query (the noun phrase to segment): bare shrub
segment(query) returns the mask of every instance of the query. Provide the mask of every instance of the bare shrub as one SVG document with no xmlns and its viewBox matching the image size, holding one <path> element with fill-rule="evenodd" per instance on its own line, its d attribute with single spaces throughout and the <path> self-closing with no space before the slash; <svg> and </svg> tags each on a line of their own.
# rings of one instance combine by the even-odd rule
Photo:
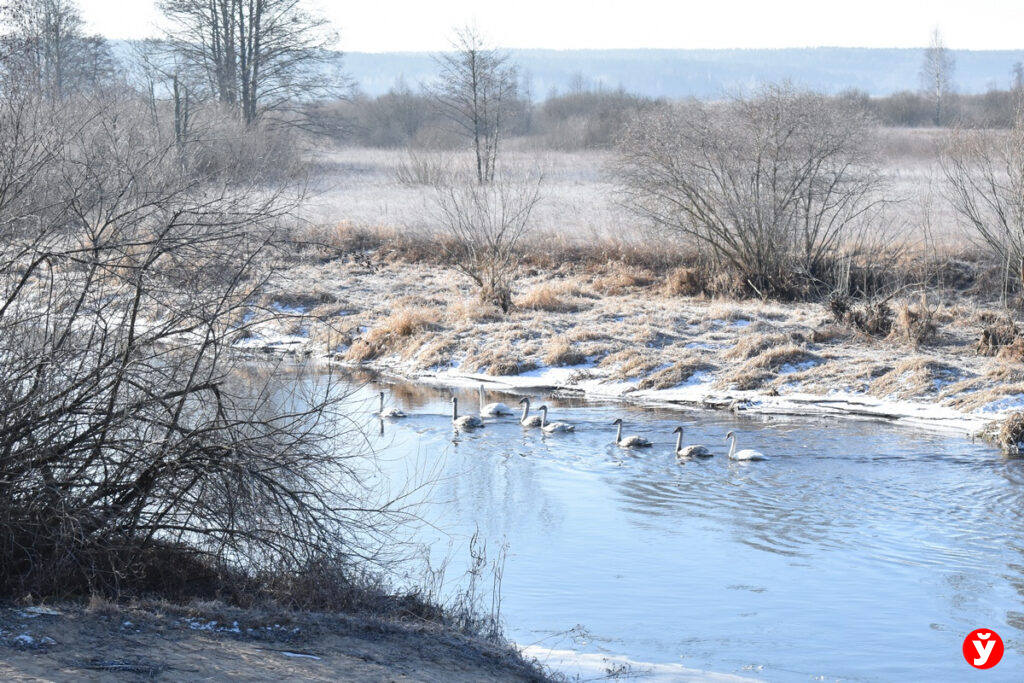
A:
<svg viewBox="0 0 1024 683">
<path fill-rule="evenodd" d="M 293 571 L 329 549 L 355 551 L 350 533 L 376 535 L 356 478 L 344 459 L 359 450 L 342 428 L 342 388 L 330 374 L 312 379 L 270 368 L 251 372 L 244 353 L 234 347 L 239 319 L 265 285 L 280 230 L 295 204 L 282 189 L 259 184 L 197 179 L 191 172 L 190 147 L 164 141 L 145 109 L 128 106 L 112 112 L 108 101 L 80 100 L 59 109 L 46 106 L 29 93 L 5 90 L 0 102 L 0 357 L 0 544 L 0 592 L 10 594 L 108 593 L 146 580 L 147 560 L 160 549 L 173 549 L 181 568 L 187 556 L 216 569 Z"/>
<path fill-rule="evenodd" d="M 507 313 L 512 305 L 512 288 L 519 266 L 518 246 L 530 228 L 531 214 L 540 200 L 541 174 L 529 174 L 522 180 L 503 174 L 496 175 L 490 183 L 479 183 L 463 174 L 453 174 L 451 181 L 435 186 L 434 198 L 441 227 L 452 239 L 448 246 L 450 260 L 480 287 L 480 300 L 493 303 Z"/>
<path fill-rule="evenodd" d="M 720 269 L 737 274 L 746 289 L 762 295 L 798 295 L 827 272 L 830 261 L 849 237 L 871 219 L 881 202 L 877 192 L 881 182 L 868 145 L 869 121 L 860 109 L 846 102 L 784 86 L 768 86 L 751 98 L 738 98 L 724 105 L 695 102 L 661 107 L 642 113 L 628 128 L 619 147 L 620 159 L 616 169 L 625 204 L 659 231 L 684 236 Z"/>
<path fill-rule="evenodd" d="M 449 172 L 444 157 L 415 151 L 410 149 L 407 153 L 407 159 L 399 164 L 393 171 L 394 180 L 403 186 L 425 186 L 432 187 L 443 184 L 447 181 Z"/>
<path fill-rule="evenodd" d="M 960 220 L 968 226 L 976 237 L 996 254 L 1003 269 L 1005 283 L 1015 281 L 1019 287 L 1024 278 L 1024 110 L 1018 108 L 1013 127 L 1009 130 L 956 130 L 951 136 L 942 156 L 941 163 L 947 186 L 949 202 Z"/>
</svg>

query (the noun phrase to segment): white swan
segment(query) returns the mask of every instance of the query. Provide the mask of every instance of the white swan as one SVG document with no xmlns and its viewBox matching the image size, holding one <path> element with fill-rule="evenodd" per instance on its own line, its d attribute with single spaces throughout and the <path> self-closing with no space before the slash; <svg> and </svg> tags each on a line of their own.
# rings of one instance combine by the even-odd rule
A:
<svg viewBox="0 0 1024 683">
<path fill-rule="evenodd" d="M 759 460 L 764 460 L 765 456 L 762 452 L 752 449 L 743 449 L 737 452 L 736 450 L 736 438 L 733 432 L 731 431 L 726 434 L 726 440 L 732 439 L 731 446 L 728 455 L 729 459 L 746 461 Z"/>
<path fill-rule="evenodd" d="M 490 417 L 494 417 L 514 414 L 514 411 L 505 404 L 499 402 L 491 403 L 484 405 L 485 397 L 483 385 L 479 385 L 479 390 L 480 412 L 481 416 Z"/>
<path fill-rule="evenodd" d="M 453 407 L 452 416 L 452 424 L 458 429 L 464 429 L 468 430 L 483 427 L 485 423 L 478 417 L 470 415 L 458 417 L 458 401 L 457 397 L 452 397 L 452 403 Z"/>
<path fill-rule="evenodd" d="M 523 412 L 519 423 L 525 427 L 540 427 L 544 418 L 538 415 L 528 416 L 530 401 L 528 397 L 520 399 L 519 404 L 523 405 Z"/>
<path fill-rule="evenodd" d="M 611 424 L 618 425 L 618 428 L 615 443 L 621 448 L 628 448 L 647 447 L 652 446 L 651 442 L 645 438 L 637 435 L 630 436 L 622 439 L 622 426 L 623 422 L 620 417 Z"/>
<path fill-rule="evenodd" d="M 568 432 L 572 432 L 576 428 L 572 424 L 564 422 L 557 422 L 547 423 L 547 411 L 548 409 L 546 405 L 542 405 L 538 409 L 541 413 L 541 420 L 540 427 L 545 433 Z"/>
<path fill-rule="evenodd" d="M 385 392 L 379 392 L 380 404 L 379 417 L 384 418 L 402 418 L 407 417 L 407 414 L 399 408 L 391 407 L 385 409 L 384 404 Z"/>
<path fill-rule="evenodd" d="M 677 438 L 675 452 L 678 458 L 707 457 L 712 457 L 713 455 L 707 448 L 701 445 L 690 445 L 683 448 L 682 443 L 684 428 L 680 426 L 673 431 L 678 435 Z"/>
</svg>

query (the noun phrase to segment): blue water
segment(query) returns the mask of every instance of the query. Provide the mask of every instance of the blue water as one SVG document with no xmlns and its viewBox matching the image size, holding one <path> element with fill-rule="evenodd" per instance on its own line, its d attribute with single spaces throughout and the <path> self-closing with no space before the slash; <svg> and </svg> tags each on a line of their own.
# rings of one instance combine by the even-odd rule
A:
<svg viewBox="0 0 1024 683">
<path fill-rule="evenodd" d="M 501 582 L 502 616 L 508 635 L 517 643 L 601 653 L 773 680 L 1024 681 L 1024 460 L 1007 459 L 990 447 L 959 435 L 935 434 L 868 421 L 753 419 L 715 411 L 677 411 L 532 397 L 551 406 L 551 418 L 576 423 L 576 433 L 551 435 L 523 429 L 514 418 L 495 419 L 479 432 L 455 435 L 450 425 L 450 390 L 385 384 L 389 402 L 413 414 L 405 420 L 386 421 L 382 436 L 369 413 L 364 421 L 387 482 L 395 489 L 426 482 L 417 516 L 428 522 L 408 525 L 409 539 L 429 546 L 433 561 L 450 555 L 449 575 L 457 575 L 467 560 L 468 538 L 478 531 L 492 553 L 506 541 L 509 549 Z M 994 628 L 1006 643 L 1006 655 L 994 670 L 974 671 L 960 654 L 964 636 L 975 628 Z M 686 429 L 686 443 L 703 443 L 717 453 L 711 460 L 676 463 L 672 430 L 681 423 Z M 639 433 L 654 441 L 655 447 L 630 453 L 614 446 L 614 418 L 624 417 L 627 433 Z M 729 462 L 724 434 L 735 429 L 742 447 L 755 447 L 769 456 L 765 462 Z M 360 389 L 367 412 L 376 408 L 376 385 Z M 476 412 L 476 393 L 460 390 L 460 407 Z M 489 393 L 488 398 L 514 406 L 518 396 Z"/>
</svg>

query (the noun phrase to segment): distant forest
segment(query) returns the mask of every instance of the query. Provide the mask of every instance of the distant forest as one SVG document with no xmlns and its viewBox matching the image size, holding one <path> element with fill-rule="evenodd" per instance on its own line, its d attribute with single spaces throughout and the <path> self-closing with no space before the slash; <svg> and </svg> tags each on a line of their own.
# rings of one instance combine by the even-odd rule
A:
<svg viewBox="0 0 1024 683">
<path fill-rule="evenodd" d="M 588 89 L 623 90 L 648 97 L 673 99 L 689 97 L 713 99 L 760 84 L 790 80 L 797 86 L 833 95 L 852 88 L 876 97 L 920 89 L 923 49 L 807 48 L 799 49 L 750 50 L 509 50 L 512 61 L 519 65 L 535 101 L 547 99 L 552 93 L 564 93 L 581 84 Z M 370 96 L 385 94 L 400 77 L 413 87 L 436 79 L 437 69 L 431 53 L 345 53 L 345 70 L 356 80 L 361 91 Z M 1024 50 L 980 51 L 950 50 L 955 59 L 954 83 L 960 94 L 978 94 L 1011 87 L 1015 63 L 1024 63 Z"/>
</svg>

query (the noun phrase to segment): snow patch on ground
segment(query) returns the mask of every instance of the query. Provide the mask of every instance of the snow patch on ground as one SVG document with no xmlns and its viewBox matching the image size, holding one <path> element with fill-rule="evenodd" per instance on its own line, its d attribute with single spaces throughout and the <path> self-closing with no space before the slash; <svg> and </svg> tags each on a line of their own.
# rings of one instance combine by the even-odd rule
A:
<svg viewBox="0 0 1024 683">
<path fill-rule="evenodd" d="M 1001 413 L 1024 410 L 1024 394 L 1018 393 L 1019 394 L 1009 395 L 997 400 L 991 402 L 983 406 L 979 410 L 980 413 Z"/>
<path fill-rule="evenodd" d="M 527 658 L 535 658 L 543 664 L 575 680 L 597 680 L 642 681 L 646 683 L 748 683 L 757 679 L 694 669 L 675 663 L 655 663 L 632 660 L 626 656 L 613 654 L 581 653 L 568 650 L 550 649 L 534 645 L 520 648 Z"/>
</svg>

